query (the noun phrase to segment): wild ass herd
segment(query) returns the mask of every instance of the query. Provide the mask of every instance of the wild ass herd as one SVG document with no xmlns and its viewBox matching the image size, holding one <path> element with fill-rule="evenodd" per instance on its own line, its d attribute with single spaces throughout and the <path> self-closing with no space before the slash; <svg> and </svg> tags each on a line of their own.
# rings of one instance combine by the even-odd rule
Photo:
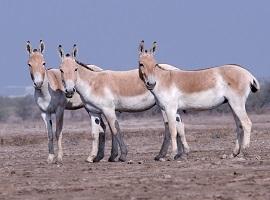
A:
<svg viewBox="0 0 270 200">
<path fill-rule="evenodd" d="M 180 159 L 187 156 L 190 150 L 185 136 L 184 125 L 178 111 L 191 109 L 202 110 L 210 109 L 225 103 L 229 104 L 234 117 L 237 129 L 237 135 L 235 147 L 231 156 L 235 157 L 249 147 L 252 124 L 246 112 L 245 104 L 250 91 L 255 92 L 260 89 L 259 83 L 253 75 L 245 69 L 237 65 L 226 65 L 194 71 L 185 71 L 167 64 L 158 64 L 154 56 L 156 49 L 156 41 L 149 51 L 145 50 L 143 40 L 139 46 L 139 53 L 138 68 L 130 71 L 116 71 L 104 70 L 94 65 L 87 65 L 77 60 L 77 48 L 75 44 L 71 53 L 65 54 L 61 44 L 58 48 L 61 61 L 59 69 L 49 69 L 45 67 L 45 61 L 43 53 L 45 48 L 44 43 L 41 39 L 39 49 L 32 49 L 30 42 L 27 42 L 28 61 L 29 69 L 35 91 L 34 96 L 46 128 L 48 136 L 48 147 L 49 153 L 47 161 L 52 164 L 55 160 L 54 145 L 54 134 L 52 126 L 52 114 L 56 115 L 56 125 L 55 136 L 58 148 L 57 161 L 61 163 L 63 158 L 62 139 L 62 134 L 64 110 L 75 110 L 84 107 L 91 120 L 92 150 L 86 161 L 91 162 L 98 162 L 104 157 L 105 137 L 106 127 L 102 117 L 106 119 L 112 134 L 111 154 L 109 158 L 109 162 L 125 161 L 128 151 L 123 138 L 116 115 L 116 111 L 125 112 L 136 112 L 148 110 L 156 104 L 161 108 L 165 128 L 164 139 L 160 151 L 154 160 L 164 160 L 171 140 L 172 146 L 172 155 L 174 159 Z M 118 159 L 118 145 L 120 149 L 120 155 Z"/>
</svg>

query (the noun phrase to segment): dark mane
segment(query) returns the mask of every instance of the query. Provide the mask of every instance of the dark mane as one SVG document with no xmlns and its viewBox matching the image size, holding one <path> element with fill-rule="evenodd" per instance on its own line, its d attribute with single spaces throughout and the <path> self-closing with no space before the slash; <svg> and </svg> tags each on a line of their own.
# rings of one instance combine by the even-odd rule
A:
<svg viewBox="0 0 270 200">
<path fill-rule="evenodd" d="M 91 71 L 95 72 L 99 72 L 103 71 L 103 69 L 97 66 L 93 65 L 88 65 L 81 62 L 77 60 L 76 61 L 76 62 L 78 65 L 83 67 Z"/>
<path fill-rule="evenodd" d="M 76 63 L 85 68 L 89 70 L 94 71 L 94 70 L 88 67 L 87 64 L 81 62 L 77 60 L 76 59 Z"/>
</svg>

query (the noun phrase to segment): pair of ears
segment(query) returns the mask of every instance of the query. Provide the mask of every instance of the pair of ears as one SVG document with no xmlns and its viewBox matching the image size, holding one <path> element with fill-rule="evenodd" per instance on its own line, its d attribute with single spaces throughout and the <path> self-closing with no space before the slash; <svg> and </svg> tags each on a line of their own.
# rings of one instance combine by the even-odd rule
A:
<svg viewBox="0 0 270 200">
<path fill-rule="evenodd" d="M 33 49 L 30 42 L 31 41 L 27 41 L 27 47 L 26 45 L 27 49 L 26 47 L 28 53 L 31 54 L 33 52 L 40 51 L 38 52 L 43 53 L 45 48 L 44 42 L 41 39 L 40 41 L 39 48 L 37 49 Z M 61 45 L 60 46 L 59 44 L 58 49 L 59 54 L 62 59 L 66 56 L 70 56 L 70 54 L 66 54 L 65 56 L 64 51 Z M 71 56 L 75 58 L 77 55 L 78 50 L 76 46 L 76 44 L 74 44 L 73 47 L 72 51 Z"/>
<path fill-rule="evenodd" d="M 139 48 L 139 52 L 140 54 L 144 53 L 148 53 L 148 49 L 147 51 L 144 47 L 144 41 L 143 39 L 140 43 Z M 154 41 L 152 46 L 153 47 L 149 49 L 149 52 L 153 54 L 155 53 L 157 47 L 157 43 L 158 42 Z"/>
<path fill-rule="evenodd" d="M 34 51 L 35 52 L 36 51 L 40 51 L 38 52 L 43 53 L 45 48 L 44 42 L 41 40 L 40 41 L 39 48 L 37 49 L 33 49 L 31 45 L 30 41 L 27 41 L 27 48 L 26 48 L 28 53 L 30 54 Z"/>
<path fill-rule="evenodd" d="M 70 54 L 65 54 L 63 49 L 61 44 L 60 46 L 59 44 L 58 49 L 59 55 L 61 59 L 65 58 L 66 56 L 70 56 Z M 74 44 L 73 47 L 71 54 L 72 57 L 75 58 L 76 58 L 78 51 L 76 44 Z"/>
</svg>

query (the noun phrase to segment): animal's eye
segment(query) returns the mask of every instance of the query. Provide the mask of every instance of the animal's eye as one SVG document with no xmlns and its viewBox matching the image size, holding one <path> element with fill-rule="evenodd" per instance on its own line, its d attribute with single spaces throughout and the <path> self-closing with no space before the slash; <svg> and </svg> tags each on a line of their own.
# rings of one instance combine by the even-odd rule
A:
<svg viewBox="0 0 270 200">
<path fill-rule="evenodd" d="M 75 73 L 78 69 L 77 67 L 75 70 Z"/>
<path fill-rule="evenodd" d="M 32 67 L 31 64 L 28 64 L 29 67 Z"/>
<path fill-rule="evenodd" d="M 144 65 L 140 63 L 139 65 L 140 67 L 144 67 Z"/>
<path fill-rule="evenodd" d="M 59 70 L 61 71 L 59 72 L 64 73 L 62 69 Z"/>
<path fill-rule="evenodd" d="M 46 63 L 44 61 L 43 65 L 44 67 Z"/>
</svg>

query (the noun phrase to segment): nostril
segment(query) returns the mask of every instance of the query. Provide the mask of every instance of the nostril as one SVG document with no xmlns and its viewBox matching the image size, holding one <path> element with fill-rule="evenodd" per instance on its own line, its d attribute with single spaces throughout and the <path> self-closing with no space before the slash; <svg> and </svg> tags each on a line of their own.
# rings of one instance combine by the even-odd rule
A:
<svg viewBox="0 0 270 200">
<path fill-rule="evenodd" d="M 68 92 L 66 88 L 65 91 L 66 94 Z"/>
<path fill-rule="evenodd" d="M 147 81 L 146 84 L 148 87 L 150 85 L 149 81 Z"/>
</svg>

